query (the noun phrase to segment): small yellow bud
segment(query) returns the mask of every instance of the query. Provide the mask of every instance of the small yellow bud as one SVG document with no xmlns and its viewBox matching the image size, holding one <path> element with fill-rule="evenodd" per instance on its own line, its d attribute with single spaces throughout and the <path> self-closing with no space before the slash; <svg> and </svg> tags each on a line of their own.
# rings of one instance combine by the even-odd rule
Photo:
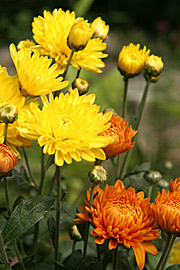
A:
<svg viewBox="0 0 180 270">
<path fill-rule="evenodd" d="M 146 46 L 143 47 L 143 49 L 140 49 L 140 44 L 135 45 L 132 43 L 131 42 L 128 46 L 124 46 L 121 51 L 118 58 L 118 68 L 121 74 L 125 77 L 129 78 L 133 77 L 137 75 L 143 70 L 146 59 L 149 54 L 150 50 L 147 50 L 146 52 Z"/>
<path fill-rule="evenodd" d="M 11 124 L 15 121 L 16 121 L 18 116 L 18 112 L 16 106 L 15 106 L 11 104 L 7 104 L 0 107 L 0 123 L 4 123 L 8 124 L 11 123 Z"/>
<path fill-rule="evenodd" d="M 77 241 L 81 241 L 82 239 L 81 235 L 76 225 L 74 225 L 70 228 L 69 233 L 69 235 L 71 239 Z"/>
<path fill-rule="evenodd" d="M 81 78 L 77 78 L 73 81 L 72 86 L 73 89 L 77 88 L 80 96 L 88 92 L 89 87 L 89 83 L 85 80 Z"/>
<path fill-rule="evenodd" d="M 148 56 L 145 62 L 145 67 L 144 65 L 145 73 L 146 73 L 151 76 L 155 77 L 159 76 L 159 75 L 161 72 L 163 68 L 163 63 L 161 59 L 162 58 L 154 55 L 150 55 L 152 56 Z"/>
<path fill-rule="evenodd" d="M 70 30 L 67 40 L 67 43 L 71 50 L 75 51 L 76 52 L 80 50 L 83 50 L 86 46 L 93 33 L 93 29 L 91 28 L 90 27 L 89 23 L 82 18 L 79 18 L 73 25 Z"/>
<path fill-rule="evenodd" d="M 162 177 L 162 176 L 159 171 L 152 171 L 145 173 L 144 177 L 146 181 L 147 180 L 150 184 L 154 184 L 156 183 L 163 178 Z"/>
<path fill-rule="evenodd" d="M 12 149 L 7 146 L 3 144 L 0 144 L 0 176 L 7 175 L 11 172 L 16 164 L 18 157 L 13 153 Z"/>
<path fill-rule="evenodd" d="M 101 17 L 96 18 L 92 23 L 91 26 L 93 29 L 93 33 L 92 38 L 99 38 L 103 40 L 103 42 L 106 38 L 108 34 L 109 30 L 109 25 L 107 25 L 106 26 L 105 21 L 102 20 Z"/>
<path fill-rule="evenodd" d="M 100 184 L 104 184 L 107 180 L 108 175 L 106 170 L 105 169 L 105 168 L 100 165 L 97 165 L 93 167 L 90 171 L 88 175 L 90 179 L 91 182 L 97 185 Z"/>
</svg>

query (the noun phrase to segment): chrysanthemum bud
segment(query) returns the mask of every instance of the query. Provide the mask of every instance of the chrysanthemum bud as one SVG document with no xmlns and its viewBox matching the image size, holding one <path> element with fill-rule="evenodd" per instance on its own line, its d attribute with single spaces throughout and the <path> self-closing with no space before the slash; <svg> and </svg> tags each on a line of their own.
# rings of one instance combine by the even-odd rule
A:
<svg viewBox="0 0 180 270">
<path fill-rule="evenodd" d="M 140 44 L 135 45 L 132 43 L 131 42 L 128 46 L 124 46 L 119 55 L 118 60 L 118 68 L 122 75 L 129 78 L 138 75 L 143 69 L 146 59 L 149 54 L 150 50 L 147 50 L 146 52 L 146 46 L 143 47 L 143 49 L 140 49 Z"/>
<path fill-rule="evenodd" d="M 92 27 L 94 31 L 93 32 L 92 38 L 99 38 L 103 40 L 103 42 L 106 38 L 108 34 L 109 30 L 109 25 L 107 25 L 106 26 L 105 21 L 102 20 L 101 17 L 96 18 L 92 23 L 91 26 Z"/>
<path fill-rule="evenodd" d="M 85 80 L 81 78 L 77 78 L 73 81 L 72 86 L 73 90 L 75 88 L 77 88 L 80 96 L 88 92 L 89 87 L 89 83 Z"/>
<path fill-rule="evenodd" d="M 151 76 L 155 77 L 159 76 L 159 75 L 161 72 L 163 68 L 163 63 L 161 59 L 162 58 L 154 55 L 150 55 L 152 56 L 148 56 L 145 62 L 145 64 L 144 68 L 145 72 Z"/>
<path fill-rule="evenodd" d="M 145 72 L 144 75 L 144 76 L 147 82 L 148 79 L 149 81 L 149 75 L 150 77 L 150 81 L 153 83 L 155 83 L 159 81 L 160 75 L 155 77 L 150 75 L 149 74 Z"/>
<path fill-rule="evenodd" d="M 71 50 L 75 51 L 76 52 L 80 50 L 83 50 L 86 46 L 93 33 L 93 29 L 89 27 L 89 23 L 82 18 L 79 18 L 73 25 L 71 28 L 67 39 L 67 43 Z"/>
<path fill-rule="evenodd" d="M 70 228 L 69 233 L 69 235 L 71 239 L 77 241 L 81 241 L 82 239 L 81 235 L 76 225 L 74 225 Z"/>
<path fill-rule="evenodd" d="M 166 188 L 165 189 L 169 187 L 169 183 L 165 180 L 161 179 L 161 180 L 157 182 L 158 187 L 162 188 Z"/>
<path fill-rule="evenodd" d="M 7 104 L 0 107 L 0 123 L 4 123 L 8 124 L 11 123 L 11 124 L 15 121 L 16 121 L 18 116 L 18 112 L 16 106 L 15 106 L 11 104 Z"/>
<path fill-rule="evenodd" d="M 7 146 L 3 144 L 0 144 L 0 176 L 5 175 L 6 175 L 11 172 L 16 164 L 16 163 L 18 159 L 19 158 L 13 153 L 12 149 Z"/>
<path fill-rule="evenodd" d="M 144 176 L 145 180 L 149 182 L 151 184 L 157 183 L 158 181 L 162 179 L 162 176 L 160 172 L 158 171 L 151 171 L 144 174 Z"/>
<path fill-rule="evenodd" d="M 104 184 L 107 180 L 108 175 L 106 170 L 105 169 L 105 168 L 100 165 L 97 165 L 93 167 L 90 171 L 88 175 L 90 179 L 91 182 L 97 185 L 100 184 Z"/>
</svg>

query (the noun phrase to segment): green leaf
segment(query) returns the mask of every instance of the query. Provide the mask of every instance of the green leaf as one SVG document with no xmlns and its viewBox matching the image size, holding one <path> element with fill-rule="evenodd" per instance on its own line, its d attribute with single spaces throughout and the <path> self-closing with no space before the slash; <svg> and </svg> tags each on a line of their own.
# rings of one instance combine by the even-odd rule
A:
<svg viewBox="0 0 180 270">
<path fill-rule="evenodd" d="M 21 195 L 19 195 L 15 201 L 13 205 L 13 211 L 14 209 L 20 202 L 24 200 L 24 197 Z"/>
<path fill-rule="evenodd" d="M 180 270 L 180 264 L 175 264 L 177 265 L 173 265 L 165 269 L 166 270 Z"/>
<path fill-rule="evenodd" d="M 11 270 L 11 268 L 10 264 L 6 265 L 2 264 L 0 264 L 0 270 Z"/>
<path fill-rule="evenodd" d="M 26 201 L 24 200 L 16 206 L 10 217 L 7 222 L 3 230 L 2 235 L 3 239 L 5 243 L 21 235 L 27 231 L 35 224 L 42 219 L 44 215 L 48 212 L 49 208 L 54 204 L 55 198 L 48 197 L 39 195 L 40 196 L 38 196 Z"/>
<path fill-rule="evenodd" d="M 20 186 L 25 185 L 29 184 L 27 185 L 30 185 L 30 180 L 25 169 L 23 165 L 20 167 L 20 171 L 19 172 L 15 169 L 13 169 L 12 173 L 17 185 Z"/>
<path fill-rule="evenodd" d="M 102 262 L 98 261 L 100 262 L 93 263 L 89 265 L 88 264 L 87 270 L 103 270 L 103 267 Z"/>
<path fill-rule="evenodd" d="M 80 263 L 82 258 L 82 254 L 81 250 L 77 250 L 70 255 L 64 260 L 63 265 L 65 266 L 65 270 L 75 270 L 75 269 Z"/>
</svg>

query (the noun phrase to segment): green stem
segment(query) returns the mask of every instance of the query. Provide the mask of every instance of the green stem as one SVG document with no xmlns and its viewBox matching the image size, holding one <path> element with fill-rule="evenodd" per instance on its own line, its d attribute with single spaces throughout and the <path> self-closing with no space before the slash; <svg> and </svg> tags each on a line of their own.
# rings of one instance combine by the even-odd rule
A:
<svg viewBox="0 0 180 270">
<path fill-rule="evenodd" d="M 114 250 L 113 257 L 113 270 L 117 270 L 118 262 L 118 244 L 117 246 Z"/>
<path fill-rule="evenodd" d="M 58 264 L 56 262 L 58 261 L 59 247 L 59 240 L 60 224 L 60 220 L 61 204 L 61 178 L 60 167 L 56 165 L 56 177 L 57 191 L 56 208 L 56 222 L 55 239 L 55 263 L 54 270 L 58 269 Z"/>
<path fill-rule="evenodd" d="M 122 78 L 124 79 L 124 93 L 123 97 L 122 110 L 122 117 L 125 118 L 127 105 L 127 98 L 128 84 L 129 79 L 126 77 Z"/>
<path fill-rule="evenodd" d="M 68 70 L 73 56 L 74 52 L 75 51 L 71 51 L 71 53 L 67 64 L 66 67 L 65 71 L 63 75 L 63 80 L 65 80 L 67 73 Z"/>
<path fill-rule="evenodd" d="M 166 242 L 164 248 L 164 249 L 159 262 L 156 268 L 156 270 L 162 270 L 164 269 L 170 253 L 173 246 L 174 242 L 176 238 L 176 235 L 168 233 L 167 236 Z"/>
<path fill-rule="evenodd" d="M 81 67 L 80 67 L 77 72 L 76 79 L 79 77 L 81 71 Z"/>
<path fill-rule="evenodd" d="M 140 103 L 138 110 L 137 118 L 136 121 L 135 126 L 135 130 L 139 130 L 138 129 L 141 119 L 145 104 L 147 97 L 148 92 L 150 85 L 151 81 L 151 77 L 148 77 L 144 91 L 143 96 Z"/>
<path fill-rule="evenodd" d="M 38 187 L 34 178 L 31 171 L 29 163 L 28 158 L 26 154 L 26 152 L 24 148 L 22 148 L 23 150 L 23 152 L 26 164 L 29 175 L 33 186 L 37 189 L 38 189 Z"/>
<path fill-rule="evenodd" d="M 150 185 L 148 190 L 147 197 L 150 198 L 150 202 L 151 201 L 151 197 L 153 185 Z"/>
<path fill-rule="evenodd" d="M 8 265 L 9 263 L 6 251 L 4 246 L 4 242 L 3 241 L 1 231 L 0 234 L 0 252 L 2 259 L 3 264 Z"/>
<path fill-rule="evenodd" d="M 16 239 L 14 239 L 13 242 L 14 249 L 17 257 L 20 265 L 22 269 L 22 270 L 26 270 L 26 269 L 23 262 L 21 255 L 19 251 Z"/>
<path fill-rule="evenodd" d="M 8 123 L 5 123 L 4 136 L 4 144 L 6 144 L 7 135 L 8 129 Z"/>
<path fill-rule="evenodd" d="M 5 198 L 6 202 L 7 210 L 9 217 L 11 215 L 10 206 L 9 196 L 8 187 L 8 183 L 6 177 L 4 177 L 4 186 Z"/>
<path fill-rule="evenodd" d="M 142 117 L 142 115 L 144 108 L 147 97 L 148 92 L 150 85 L 151 81 L 151 77 L 148 77 L 144 91 L 140 104 L 138 110 L 137 118 L 135 124 L 135 130 L 138 130 L 139 125 Z M 122 166 L 120 172 L 119 176 L 120 178 L 123 177 L 124 173 L 126 169 L 129 158 L 130 152 L 132 151 L 128 150 L 130 151 L 126 152 L 125 158 L 124 158 Z M 134 141 L 135 137 L 131 140 Z"/>
<path fill-rule="evenodd" d="M 48 195 L 50 197 L 53 191 L 56 180 L 56 170 L 52 178 L 51 185 Z"/>
<path fill-rule="evenodd" d="M 90 223 L 88 222 L 86 222 L 85 229 L 85 233 L 84 244 L 83 253 L 83 257 L 80 270 L 84 270 L 85 265 L 84 262 L 84 261 L 86 257 L 87 249 L 88 239 L 89 233 L 89 229 Z M 92 185 L 90 196 L 89 207 L 90 209 L 93 201 L 94 189 L 96 185 L 94 183 L 93 186 Z"/>
<path fill-rule="evenodd" d="M 97 257 L 98 261 L 101 261 L 101 248 L 99 244 L 96 244 L 97 253 Z"/>
<path fill-rule="evenodd" d="M 75 251 L 75 247 L 77 242 L 76 240 L 73 240 L 72 253 Z"/>
</svg>

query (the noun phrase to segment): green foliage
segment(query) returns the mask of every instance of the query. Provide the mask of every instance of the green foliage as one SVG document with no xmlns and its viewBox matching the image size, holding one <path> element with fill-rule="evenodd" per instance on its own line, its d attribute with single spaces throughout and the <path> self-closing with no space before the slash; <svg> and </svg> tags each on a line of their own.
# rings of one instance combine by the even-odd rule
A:
<svg viewBox="0 0 180 270">
<path fill-rule="evenodd" d="M 176 264 L 178 265 L 174 265 L 170 266 L 164 270 L 180 270 L 180 264 Z"/>
<path fill-rule="evenodd" d="M 39 221 L 41 220 L 48 211 L 53 204 L 56 198 L 52 198 L 43 196 L 41 196 L 40 195 L 36 197 L 26 201 L 25 200 L 19 203 L 15 208 L 7 222 L 4 228 L 2 233 L 3 239 L 5 243 L 16 238 L 24 233 L 28 230 Z"/>
<path fill-rule="evenodd" d="M 0 264 L 0 269 L 3 270 L 11 270 L 11 265 L 10 264 L 8 265 Z"/>
</svg>

